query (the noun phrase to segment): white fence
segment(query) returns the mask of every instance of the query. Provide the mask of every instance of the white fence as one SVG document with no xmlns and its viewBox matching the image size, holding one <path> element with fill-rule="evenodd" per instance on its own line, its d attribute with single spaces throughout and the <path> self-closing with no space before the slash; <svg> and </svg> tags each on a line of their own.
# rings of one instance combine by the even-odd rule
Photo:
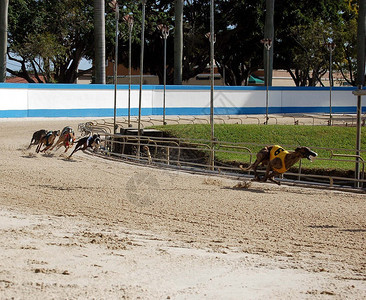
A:
<svg viewBox="0 0 366 300">
<path fill-rule="evenodd" d="M 114 85 L 41 84 L 22 84 L 0 83 L 0 118 L 29 117 L 111 117 L 114 113 Z M 330 113 L 330 101 L 332 108 L 332 113 L 356 113 L 356 98 L 351 92 L 357 88 L 349 87 L 336 87 L 332 88 L 331 102 L 329 88 L 313 87 L 269 87 L 269 113 L 283 114 L 290 113 Z M 216 86 L 214 93 L 215 114 L 219 115 L 228 114 L 232 115 L 239 114 L 265 114 L 266 108 L 265 100 L 266 96 L 266 87 L 230 87 Z M 209 115 L 210 91 L 210 86 L 166 86 L 166 115 Z M 156 85 L 144 85 L 142 91 L 142 115 L 163 115 L 163 87 Z M 117 116 L 126 116 L 128 112 L 128 85 L 118 85 L 117 94 Z M 131 116 L 138 115 L 139 85 L 133 85 L 131 92 Z M 366 107 L 364 104 L 362 108 L 364 114 Z"/>
</svg>

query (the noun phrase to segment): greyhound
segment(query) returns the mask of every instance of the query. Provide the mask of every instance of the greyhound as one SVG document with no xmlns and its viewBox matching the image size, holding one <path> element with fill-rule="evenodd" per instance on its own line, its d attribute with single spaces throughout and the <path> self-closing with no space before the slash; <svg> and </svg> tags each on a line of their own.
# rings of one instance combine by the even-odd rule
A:
<svg viewBox="0 0 366 300">
<path fill-rule="evenodd" d="M 310 160 L 318 155 L 317 153 L 311 150 L 307 147 L 298 147 L 293 151 L 288 151 L 284 150 L 281 146 L 275 145 L 271 146 L 267 146 L 261 149 L 257 154 L 257 158 L 255 162 L 245 169 L 241 164 L 239 168 L 245 171 L 253 169 L 254 173 L 254 180 L 265 182 L 269 179 L 271 181 L 279 185 L 281 185 L 279 181 L 273 179 L 274 176 L 285 173 L 288 169 L 304 157 Z M 257 172 L 257 167 L 261 164 L 262 166 L 266 166 L 266 171 L 262 181 Z"/>
<path fill-rule="evenodd" d="M 42 137 L 36 149 L 36 153 L 39 153 L 42 146 L 43 145 L 45 145 L 45 148 L 40 152 L 44 152 L 48 150 L 53 144 L 55 139 L 60 133 L 60 131 L 58 130 L 56 131 L 48 131 L 45 136 Z"/>
<path fill-rule="evenodd" d="M 57 141 L 50 149 L 51 150 L 53 150 L 57 145 L 57 149 L 56 150 L 60 148 L 63 145 L 65 148 L 65 152 L 67 152 L 69 148 L 71 148 L 72 147 L 75 140 L 75 134 L 72 128 L 68 126 L 67 126 L 65 127 L 64 127 Z"/>
<path fill-rule="evenodd" d="M 45 136 L 46 136 L 47 132 L 48 131 L 44 129 L 40 129 L 42 130 L 39 130 L 33 133 L 33 135 L 30 143 L 27 149 L 30 149 L 32 145 L 38 145 L 41 139 Z"/>
<path fill-rule="evenodd" d="M 68 158 L 72 158 L 71 157 L 76 151 L 81 150 L 85 150 L 89 147 L 94 149 L 98 148 L 101 142 L 100 135 L 98 134 L 93 134 L 92 136 L 84 137 L 77 141 L 77 143 L 73 151 Z"/>
</svg>

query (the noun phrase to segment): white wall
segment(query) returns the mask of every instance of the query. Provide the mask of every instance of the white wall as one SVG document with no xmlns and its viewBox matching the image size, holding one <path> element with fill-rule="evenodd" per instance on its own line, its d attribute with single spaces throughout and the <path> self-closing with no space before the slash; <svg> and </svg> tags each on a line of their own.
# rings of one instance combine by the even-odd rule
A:
<svg viewBox="0 0 366 300">
<path fill-rule="evenodd" d="M 53 84 L 19 84 L 1 83 L 0 88 L 0 117 L 106 117 L 113 116 L 114 106 L 114 85 L 75 85 Z M 269 113 L 329 113 L 330 99 L 330 93 L 328 88 L 314 88 L 274 87 L 269 89 Z M 228 87 L 216 86 L 214 93 L 215 114 L 264 114 L 266 107 L 266 87 Z M 166 115 L 200 115 L 209 113 L 210 101 L 210 86 L 166 86 Z M 163 104 L 163 86 L 143 86 L 141 99 L 142 107 L 142 115 L 161 115 Z M 344 87 L 332 89 L 332 113 L 356 113 L 356 97 L 351 93 L 355 88 Z M 127 115 L 128 99 L 128 85 L 119 85 L 117 92 L 117 116 Z M 139 85 L 133 85 L 131 92 L 131 115 L 138 115 L 139 99 Z M 365 104 L 362 109 L 365 111 Z"/>
</svg>

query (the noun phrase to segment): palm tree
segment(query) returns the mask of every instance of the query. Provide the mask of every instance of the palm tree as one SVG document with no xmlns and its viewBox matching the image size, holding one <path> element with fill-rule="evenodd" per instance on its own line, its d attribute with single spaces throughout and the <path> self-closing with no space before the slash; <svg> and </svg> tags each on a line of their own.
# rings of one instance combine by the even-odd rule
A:
<svg viewBox="0 0 366 300">
<path fill-rule="evenodd" d="M 6 76 L 6 63 L 7 43 L 7 34 L 8 12 L 8 8 L 9 0 L 3 0 L 1 1 L 0 2 L 0 82 L 5 82 Z"/>
<path fill-rule="evenodd" d="M 366 12 L 366 0 L 359 0 L 358 26 L 357 37 L 358 42 L 357 43 L 357 60 L 358 64 L 357 71 L 357 85 L 360 86 L 364 86 L 365 84 L 365 33 L 366 21 L 365 16 Z"/>
<path fill-rule="evenodd" d="M 182 70 L 183 48 L 183 0 L 175 0 L 175 19 L 174 42 L 174 84 L 181 85 L 182 83 Z"/>
<path fill-rule="evenodd" d="M 94 57 L 95 83 L 98 84 L 106 84 L 105 65 L 106 56 L 105 51 L 105 7 L 104 0 L 94 0 L 94 35 L 95 59 Z"/>
</svg>

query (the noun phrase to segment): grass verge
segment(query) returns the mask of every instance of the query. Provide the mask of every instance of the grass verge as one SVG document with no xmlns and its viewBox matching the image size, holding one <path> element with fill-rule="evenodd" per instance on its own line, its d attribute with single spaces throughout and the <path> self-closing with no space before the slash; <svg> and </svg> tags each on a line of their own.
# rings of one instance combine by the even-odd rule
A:
<svg viewBox="0 0 366 300">
<path fill-rule="evenodd" d="M 355 154 L 356 138 L 356 127 L 318 126 L 268 125 L 217 124 L 214 129 L 215 133 L 215 137 L 218 141 L 234 143 L 239 143 L 250 148 L 254 154 L 261 149 L 263 145 L 279 144 L 288 150 L 292 150 L 298 146 L 307 146 L 313 149 L 319 154 L 319 158 L 313 163 L 303 159 L 303 168 L 322 172 L 327 171 L 329 172 L 337 170 L 344 172 L 354 170 L 355 167 L 354 158 L 337 157 L 340 161 L 329 160 L 331 155 L 329 148 L 334 149 L 333 154 Z M 166 136 L 191 139 L 195 139 L 210 140 L 211 134 L 211 127 L 207 124 L 187 124 L 182 125 L 175 125 L 155 126 L 155 128 L 163 131 Z M 224 163 L 249 163 L 250 157 L 247 152 L 240 150 L 226 152 L 224 147 L 220 147 L 215 154 L 215 159 Z M 362 130 L 361 139 L 361 149 L 366 149 L 366 135 L 365 130 Z"/>
</svg>

